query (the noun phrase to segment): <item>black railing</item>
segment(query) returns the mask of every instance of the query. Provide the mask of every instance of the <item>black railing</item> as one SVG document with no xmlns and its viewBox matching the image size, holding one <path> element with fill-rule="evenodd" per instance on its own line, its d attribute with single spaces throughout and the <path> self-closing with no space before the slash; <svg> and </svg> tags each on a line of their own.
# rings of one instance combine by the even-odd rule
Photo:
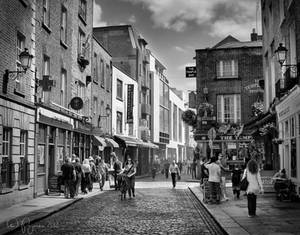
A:
<svg viewBox="0 0 300 235">
<path fill-rule="evenodd" d="M 295 65 L 288 67 L 287 68 L 284 74 L 284 79 L 281 79 L 276 82 L 275 87 L 276 93 L 276 97 L 280 98 L 281 97 L 284 95 L 297 84 L 299 84 L 299 65 Z"/>
<path fill-rule="evenodd" d="M 3 158 L 2 160 L 1 169 L 1 180 L 2 188 L 11 188 L 12 186 L 12 182 L 13 168 L 13 164 L 11 160 L 7 158 Z"/>
</svg>

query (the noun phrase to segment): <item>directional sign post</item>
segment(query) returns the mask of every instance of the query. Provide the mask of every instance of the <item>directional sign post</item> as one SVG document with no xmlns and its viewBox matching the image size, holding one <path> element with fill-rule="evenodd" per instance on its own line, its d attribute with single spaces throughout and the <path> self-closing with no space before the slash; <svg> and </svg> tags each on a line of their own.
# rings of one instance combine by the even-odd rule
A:
<svg viewBox="0 0 300 235">
<path fill-rule="evenodd" d="M 214 127 L 213 127 L 208 130 L 209 146 L 211 150 L 211 156 L 210 156 L 212 159 L 213 155 L 213 141 L 216 137 L 216 131 Z"/>
<path fill-rule="evenodd" d="M 189 66 L 191 67 L 186 67 L 186 78 L 196 77 L 197 75 L 197 73 L 196 66 Z"/>
</svg>

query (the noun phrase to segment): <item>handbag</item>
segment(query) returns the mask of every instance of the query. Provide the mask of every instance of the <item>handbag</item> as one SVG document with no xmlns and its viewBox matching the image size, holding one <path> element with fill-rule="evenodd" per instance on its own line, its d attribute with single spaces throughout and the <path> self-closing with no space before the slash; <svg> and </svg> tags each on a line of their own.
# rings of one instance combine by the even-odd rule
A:
<svg viewBox="0 0 300 235">
<path fill-rule="evenodd" d="M 240 184 L 240 190 L 242 191 L 246 191 L 248 187 L 249 183 L 247 179 L 247 170 L 246 172 L 246 177 L 242 179 L 241 183 Z"/>
</svg>

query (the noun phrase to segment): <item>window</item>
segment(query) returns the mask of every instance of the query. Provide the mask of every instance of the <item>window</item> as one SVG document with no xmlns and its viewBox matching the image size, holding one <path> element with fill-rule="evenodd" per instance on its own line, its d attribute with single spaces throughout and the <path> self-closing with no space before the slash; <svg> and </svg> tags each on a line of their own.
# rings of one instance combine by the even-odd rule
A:
<svg viewBox="0 0 300 235">
<path fill-rule="evenodd" d="M 61 42 L 65 43 L 66 45 L 67 39 L 67 9 L 63 6 L 62 5 L 61 20 L 61 31 L 60 36 Z"/>
<path fill-rule="evenodd" d="M 300 136 L 300 113 L 298 116 L 298 133 Z"/>
<path fill-rule="evenodd" d="M 94 115 L 97 115 L 98 113 L 98 101 L 97 97 L 94 97 L 93 100 L 93 109 Z"/>
<path fill-rule="evenodd" d="M 123 98 L 123 82 L 121 80 L 117 79 L 117 98 L 122 100 Z"/>
<path fill-rule="evenodd" d="M 295 119 L 293 116 L 291 119 L 290 125 L 290 129 L 291 137 L 295 137 L 295 133 L 296 135 L 295 130 Z"/>
<path fill-rule="evenodd" d="M 105 83 L 105 79 L 104 74 L 105 76 L 104 69 L 104 62 L 102 58 L 100 61 L 100 74 L 101 78 L 100 76 L 101 80 L 101 87 L 103 87 L 104 89 Z"/>
<path fill-rule="evenodd" d="M 232 95 L 218 95 L 217 98 L 217 118 L 219 123 L 234 123 L 241 122 L 241 105 L 240 96 L 239 94 L 236 94 Z"/>
<path fill-rule="evenodd" d="M 112 89 L 110 89 L 111 83 L 111 78 L 110 67 L 107 63 L 106 66 L 106 89 L 108 92 Z"/>
<path fill-rule="evenodd" d="M 50 1 L 48 0 L 43 0 L 43 24 L 48 27 L 50 27 L 50 9 L 49 5 Z"/>
<path fill-rule="evenodd" d="M 44 55 L 43 58 L 43 76 L 50 76 L 50 57 L 49 57 L 46 55 Z M 43 100 L 44 98 L 44 92 L 42 92 L 41 97 Z"/>
<path fill-rule="evenodd" d="M 11 156 L 12 140 L 12 129 L 10 128 L 3 127 L 2 148 L 2 154 L 1 175 L 2 187 L 10 187 L 12 183 L 12 165 L 10 160 Z"/>
<path fill-rule="evenodd" d="M 67 71 L 64 69 L 62 69 L 61 74 L 61 80 L 60 95 L 60 105 L 65 106 L 66 104 L 66 92 L 67 76 Z"/>
<path fill-rule="evenodd" d="M 182 111 L 183 110 L 179 109 L 179 126 L 178 124 L 179 131 L 179 135 L 178 133 L 179 137 L 179 142 L 182 142 L 182 127 L 183 129 L 181 117 L 182 115 Z"/>
<path fill-rule="evenodd" d="M 160 105 L 165 106 L 163 107 L 168 107 L 169 101 L 169 86 L 161 80 L 160 81 Z"/>
<path fill-rule="evenodd" d="M 86 21 L 87 9 L 87 4 L 86 0 L 80 0 L 79 5 L 79 11 L 78 13 L 80 17 L 83 21 Z"/>
<path fill-rule="evenodd" d="M 27 135 L 28 137 L 27 131 L 23 130 L 21 130 L 20 135 L 20 155 L 21 155 L 19 171 L 19 185 L 26 184 L 29 182 L 30 175 L 29 177 L 29 164 L 27 158 L 27 140 L 28 142 Z"/>
<path fill-rule="evenodd" d="M 177 114 L 178 112 L 177 107 L 174 103 L 173 108 L 173 140 L 176 141 L 177 139 L 177 129 L 178 131 L 177 124 L 178 126 L 177 118 L 178 118 Z"/>
<path fill-rule="evenodd" d="M 18 32 L 17 33 L 17 38 L 16 53 L 17 57 L 16 60 L 17 71 L 22 71 L 21 62 L 19 61 L 19 57 L 20 53 L 24 51 L 25 45 L 25 37 L 22 33 Z M 24 90 L 24 85 L 25 79 L 20 79 L 20 77 L 18 73 L 15 80 L 15 87 L 16 91 L 20 91 Z"/>
<path fill-rule="evenodd" d="M 160 132 L 162 132 L 168 134 L 169 134 L 169 109 L 168 109 L 164 107 L 160 106 Z"/>
<path fill-rule="evenodd" d="M 116 127 L 117 134 L 122 134 L 122 120 L 123 116 L 122 118 L 123 114 L 121 112 L 117 112 L 117 118 L 116 123 L 117 121 L 116 125 L 117 123 L 117 129 Z"/>
<path fill-rule="evenodd" d="M 84 46 L 85 40 L 85 34 L 79 27 L 78 40 L 78 52 L 79 56 L 81 56 L 85 57 L 85 44 Z"/>
<path fill-rule="evenodd" d="M 285 132 L 285 138 L 289 138 L 289 125 L 288 121 L 285 121 L 285 129 L 284 134 Z"/>
<path fill-rule="evenodd" d="M 96 82 L 98 82 L 98 69 L 99 71 L 98 64 L 98 56 L 95 52 L 94 54 L 93 65 L 93 80 Z"/>
<path fill-rule="evenodd" d="M 217 78 L 233 78 L 238 77 L 238 64 L 237 60 L 225 60 L 221 61 L 218 61 L 217 64 Z"/>
<path fill-rule="evenodd" d="M 297 178 L 297 151 L 296 142 L 296 138 L 292 138 L 294 139 L 291 139 L 291 153 L 290 151 L 291 157 L 291 177 Z"/>
</svg>

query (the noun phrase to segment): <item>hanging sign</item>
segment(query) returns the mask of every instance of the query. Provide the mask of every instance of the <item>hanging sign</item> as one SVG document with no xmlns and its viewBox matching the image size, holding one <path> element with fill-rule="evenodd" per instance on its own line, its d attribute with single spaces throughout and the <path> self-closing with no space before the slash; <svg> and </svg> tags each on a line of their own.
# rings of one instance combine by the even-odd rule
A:
<svg viewBox="0 0 300 235">
<path fill-rule="evenodd" d="M 185 68 L 186 72 L 186 78 L 196 77 L 197 75 L 197 73 L 196 66 L 189 66 L 191 67 L 187 67 Z"/>
<path fill-rule="evenodd" d="M 73 97 L 70 103 L 71 108 L 75 110 L 79 110 L 82 109 L 83 105 L 83 101 L 82 98 L 78 97 L 74 97 L 74 99 Z"/>
<path fill-rule="evenodd" d="M 128 84 L 128 86 L 127 90 L 128 88 L 127 92 L 128 90 L 127 97 L 127 123 L 133 123 L 133 107 L 134 99 L 133 101 L 134 97 L 134 85 L 132 84 Z"/>
</svg>

